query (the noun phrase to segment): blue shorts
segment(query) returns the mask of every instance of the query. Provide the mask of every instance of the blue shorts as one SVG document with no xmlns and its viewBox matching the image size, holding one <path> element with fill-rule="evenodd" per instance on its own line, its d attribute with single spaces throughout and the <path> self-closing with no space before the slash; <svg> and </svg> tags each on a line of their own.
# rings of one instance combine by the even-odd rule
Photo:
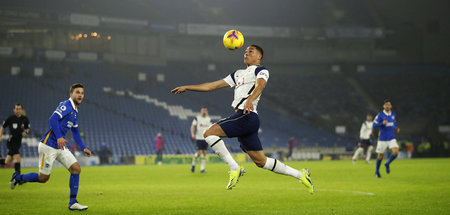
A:
<svg viewBox="0 0 450 215">
<path fill-rule="evenodd" d="M 243 110 L 238 110 L 237 112 L 230 116 L 217 122 L 217 123 L 223 130 L 228 137 L 238 137 L 238 141 L 240 142 L 241 148 L 245 151 L 259 151 L 263 150 L 258 134 L 259 126 L 260 124 L 258 115 L 256 113 L 252 112 L 248 114 L 243 114 Z"/>
<path fill-rule="evenodd" d="M 196 140 L 197 151 L 198 150 L 207 150 L 208 145 L 206 141 L 204 140 Z"/>
</svg>

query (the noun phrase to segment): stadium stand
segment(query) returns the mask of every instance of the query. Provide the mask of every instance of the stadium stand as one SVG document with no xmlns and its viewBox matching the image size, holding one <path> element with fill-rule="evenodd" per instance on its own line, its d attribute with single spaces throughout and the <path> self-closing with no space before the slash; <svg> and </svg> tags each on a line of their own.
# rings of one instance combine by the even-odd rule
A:
<svg viewBox="0 0 450 215">
<path fill-rule="evenodd" d="M 218 65 L 215 71 L 205 72 L 208 65 L 197 63 L 170 63 L 165 67 L 136 66 L 101 63 L 39 61 L 35 60 L 3 59 L 0 75 L 0 83 L 3 89 L 9 89 L 0 92 L 3 104 L 23 103 L 32 126 L 31 136 L 38 140 L 47 127 L 49 115 L 59 102 L 67 99 L 69 87 L 73 82 L 80 82 L 86 85 L 86 98 L 80 109 L 80 127 L 86 144 L 94 150 L 99 149 L 101 144 L 107 144 L 115 156 L 126 156 L 154 154 L 152 143 L 157 132 L 161 131 L 165 139 L 166 154 L 188 154 L 193 152 L 194 146 L 190 138 L 189 128 L 192 118 L 202 105 L 207 107 L 216 120 L 233 112 L 230 106 L 233 90 L 227 89 L 210 93 L 188 93 L 181 95 L 173 95 L 169 93 L 172 88 L 181 84 L 211 81 L 227 76 L 233 68 L 223 65 Z M 258 109 L 261 116 L 261 137 L 264 147 L 285 147 L 290 136 L 297 136 L 299 147 L 352 147 L 357 134 L 350 133 L 345 136 L 339 136 L 332 132 L 338 122 L 357 130 L 364 115 L 369 111 L 361 96 L 348 83 L 346 77 L 350 75 L 363 84 L 374 101 L 379 101 L 387 97 L 391 98 L 403 122 L 431 111 L 436 114 L 435 119 L 443 123 L 448 123 L 448 102 L 449 85 L 448 67 L 432 66 L 368 66 L 366 72 L 360 73 L 343 74 L 330 72 L 329 66 L 319 65 L 272 65 L 272 74 Z M 26 140 L 21 152 L 26 156 L 37 156 L 37 148 L 35 142 L 29 145 Z M 226 140 L 232 152 L 241 151 L 236 140 Z M 0 112 L 4 118 L 11 111 L 11 105 L 0 105 Z M 36 67 L 43 68 L 45 74 L 41 77 L 34 77 L 33 72 Z M 11 65 L 21 67 L 21 72 L 17 75 L 11 75 L 10 70 Z M 148 81 L 138 81 L 137 77 L 140 72 L 147 73 Z M 154 81 L 159 74 L 164 74 L 164 82 Z M 0 148 L 6 153 L 4 143 Z M 408 97 L 412 93 L 419 96 Z M 431 106 L 418 104 L 437 104 Z M 10 92 L 14 92 L 14 97 L 10 96 Z"/>
<path fill-rule="evenodd" d="M 282 5 L 276 1 L 266 0 L 234 1 L 222 1 L 218 0 L 208 1 L 184 0 L 172 0 L 170 5 L 163 1 L 154 0 L 138 1 L 104 0 L 99 0 L 91 2 L 87 2 L 80 0 L 75 0 L 67 2 L 63 5 L 58 0 L 32 1 L 24 1 L 4 0 L 0 2 L 0 6 L 11 8 L 20 8 L 34 10 L 46 11 L 58 14 L 77 13 L 115 17 L 119 14 L 121 18 L 148 20 L 155 23 L 169 23 L 173 24 L 182 23 L 228 24 L 233 23 L 240 23 L 240 25 L 302 27 L 322 27 L 326 25 L 336 25 L 344 23 L 347 25 L 358 26 L 374 26 L 374 22 L 365 4 L 357 0 L 349 0 L 338 4 L 331 1 L 318 1 L 296 0 L 284 1 Z M 255 11 L 259 14 L 264 14 L 264 16 L 249 16 L 249 10 Z M 233 16 L 229 15 L 228 11 L 233 11 Z M 133 11 L 133 13 L 124 13 L 124 11 Z M 339 16 L 335 15 L 337 13 L 341 14 Z M 60 19 L 64 19 L 63 15 Z M 283 14 L 283 16 L 276 15 Z"/>
</svg>

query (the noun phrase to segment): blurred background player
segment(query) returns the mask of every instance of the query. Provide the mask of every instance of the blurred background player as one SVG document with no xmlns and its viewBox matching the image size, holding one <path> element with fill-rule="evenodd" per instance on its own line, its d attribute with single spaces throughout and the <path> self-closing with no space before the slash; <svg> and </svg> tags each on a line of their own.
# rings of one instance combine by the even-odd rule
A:
<svg viewBox="0 0 450 215">
<path fill-rule="evenodd" d="M 291 137 L 288 142 L 288 154 L 286 159 L 288 160 L 292 160 L 291 159 L 293 152 L 294 149 L 296 145 L 296 139 L 295 137 Z"/>
<path fill-rule="evenodd" d="M 40 142 L 38 147 L 39 155 L 39 174 L 34 172 L 21 175 L 14 173 L 10 183 L 11 189 L 14 189 L 17 184 L 22 184 L 28 182 L 35 182 L 44 183 L 49 180 L 54 161 L 56 160 L 62 164 L 70 173 L 69 185 L 70 189 L 69 210 L 85 210 L 89 207 L 82 205 L 77 202 L 77 196 L 79 184 L 79 176 L 81 169 L 79 164 L 74 156 L 70 151 L 66 145 L 68 142 L 65 138 L 66 133 L 70 128 L 74 140 L 89 158 L 91 155 L 91 151 L 85 147 L 80 135 L 78 127 L 78 111 L 77 107 L 81 104 L 84 98 L 84 86 L 81 84 L 73 84 L 70 89 L 70 98 L 60 103 L 49 119 L 50 124 L 46 132 Z"/>
<path fill-rule="evenodd" d="M 208 145 L 205 140 L 203 136 L 203 135 L 207 128 L 211 127 L 211 119 L 208 115 L 208 110 L 206 107 L 202 107 L 200 112 L 201 114 L 195 117 L 192 122 L 191 127 L 191 138 L 196 141 L 196 152 L 192 161 L 191 171 L 195 173 L 195 164 L 196 160 L 200 155 L 201 161 L 201 165 L 200 172 L 203 173 L 205 172 L 205 166 L 207 150 Z"/>
<path fill-rule="evenodd" d="M 366 163 L 370 163 L 370 159 L 373 149 L 373 147 L 370 138 L 372 136 L 373 124 L 373 116 L 369 113 L 366 117 L 366 121 L 362 123 L 362 125 L 360 131 L 360 140 L 358 143 L 358 147 L 353 156 L 352 161 L 354 163 L 355 163 L 357 158 L 362 156 L 364 152 L 365 149 L 366 151 Z"/>
<path fill-rule="evenodd" d="M 379 127 L 379 137 L 377 145 L 376 151 L 378 155 L 376 163 L 376 170 L 375 174 L 377 178 L 381 177 L 379 170 L 384 153 L 388 147 L 392 150 L 392 153 L 388 160 L 385 164 L 386 169 L 386 173 L 390 174 L 390 164 L 398 155 L 399 151 L 399 147 L 395 138 L 395 130 L 398 134 L 400 132 L 400 128 L 397 127 L 396 114 L 392 110 L 392 105 L 389 99 L 384 100 L 383 108 L 384 110 L 382 112 L 378 113 L 373 122 L 373 127 Z"/>
<path fill-rule="evenodd" d="M 5 129 L 9 126 L 10 133 L 10 137 L 7 141 L 8 154 L 5 160 L 5 166 L 9 166 L 14 159 L 14 166 L 16 174 L 20 174 L 20 166 L 21 158 L 19 150 L 21 146 L 22 138 L 26 136 L 29 132 L 30 124 L 28 118 L 22 114 L 23 112 L 23 108 L 22 104 L 17 103 L 14 107 L 14 114 L 10 116 L 4 121 L 2 126 L 0 129 L 0 144 L 3 140 L 2 137 Z"/>
<path fill-rule="evenodd" d="M 263 57 L 263 49 L 256 45 L 251 45 L 246 48 L 244 56 L 244 62 L 248 68 L 237 70 L 225 78 L 214 82 L 209 82 L 197 85 L 191 85 L 176 87 L 171 93 L 179 94 L 189 90 L 203 92 L 212 91 L 227 87 L 235 87 L 234 94 L 234 99 L 232 103 L 235 113 L 228 117 L 219 121 L 206 130 L 204 136 L 207 143 L 227 164 L 230 170 L 229 175 L 229 182 L 226 188 L 231 190 L 238 182 L 240 177 L 245 173 L 245 169 L 239 165 L 233 158 L 226 147 L 221 137 L 237 137 L 241 147 L 250 157 L 258 167 L 270 170 L 276 173 L 287 175 L 297 178 L 308 188 L 310 193 L 314 193 L 314 188 L 310 178 L 309 169 L 297 170 L 286 165 L 275 159 L 266 157 L 263 150 L 258 134 L 259 126 L 259 117 L 256 110 L 260 97 L 269 77 L 269 72 L 265 67 L 259 66 Z"/>
<path fill-rule="evenodd" d="M 156 158 L 155 162 L 160 165 L 162 164 L 163 156 L 164 144 L 164 140 L 161 132 L 158 132 L 157 135 L 154 140 L 154 148 L 156 152 L 157 157 Z"/>
</svg>

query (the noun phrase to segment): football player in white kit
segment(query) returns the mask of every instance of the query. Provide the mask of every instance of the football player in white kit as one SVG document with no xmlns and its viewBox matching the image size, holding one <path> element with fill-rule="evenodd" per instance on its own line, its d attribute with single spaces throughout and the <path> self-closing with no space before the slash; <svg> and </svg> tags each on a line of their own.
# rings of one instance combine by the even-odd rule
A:
<svg viewBox="0 0 450 215">
<path fill-rule="evenodd" d="M 354 154 L 353 159 L 352 157 L 352 162 L 355 163 L 357 158 L 362 156 L 364 152 L 364 148 L 365 149 L 367 150 L 366 159 L 366 163 L 370 163 L 370 159 L 373 149 L 372 142 L 371 144 L 370 138 L 372 134 L 373 125 L 373 116 L 369 113 L 366 117 L 366 121 L 362 123 L 362 125 L 360 131 L 360 140 L 358 143 L 358 147 Z"/>
<path fill-rule="evenodd" d="M 202 107 L 199 115 L 194 118 L 191 125 L 191 138 L 196 141 L 196 152 L 194 155 L 192 162 L 191 171 L 195 173 L 195 163 L 197 158 L 199 157 L 201 158 L 201 162 L 200 173 L 206 173 L 205 168 L 207 149 L 208 145 L 205 140 L 203 136 L 203 135 L 207 128 L 211 127 L 211 119 L 208 115 L 208 110 L 206 107 Z"/>
<path fill-rule="evenodd" d="M 306 186 L 311 194 L 315 191 L 311 180 L 309 170 L 305 169 L 298 170 L 290 167 L 273 158 L 266 157 L 263 150 L 262 145 L 258 136 L 259 124 L 259 117 L 257 113 L 257 105 L 263 90 L 269 78 L 269 71 L 264 67 L 260 65 L 264 53 L 262 48 L 257 45 L 251 45 L 246 48 L 244 56 L 244 62 L 247 68 L 237 70 L 221 80 L 195 85 L 178 86 L 170 92 L 178 94 L 188 91 L 208 92 L 227 87 L 234 87 L 234 98 L 232 105 L 235 113 L 230 116 L 215 123 L 205 131 L 204 136 L 207 143 L 227 164 L 230 170 L 229 175 L 229 182 L 226 188 L 230 191 L 238 182 L 240 177 L 245 173 L 245 169 L 238 164 L 233 158 L 224 144 L 222 137 L 237 137 L 241 147 L 250 157 L 257 166 L 274 172 L 280 174 L 288 175 L 299 179 L 301 183 Z"/>
</svg>

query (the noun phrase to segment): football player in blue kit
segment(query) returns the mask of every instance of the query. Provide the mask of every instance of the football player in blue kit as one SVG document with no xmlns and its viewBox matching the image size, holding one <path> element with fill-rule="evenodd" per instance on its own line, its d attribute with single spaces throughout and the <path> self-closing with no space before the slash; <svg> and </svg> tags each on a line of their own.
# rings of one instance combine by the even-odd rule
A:
<svg viewBox="0 0 450 215">
<path fill-rule="evenodd" d="M 14 189 L 17 184 L 22 184 L 28 182 L 35 182 L 44 183 L 49 180 L 54 161 L 56 160 L 62 164 L 70 173 L 69 188 L 70 186 L 69 210 L 84 210 L 88 209 L 88 206 L 82 205 L 77 202 L 77 196 L 79 184 L 79 177 L 81 170 L 80 166 L 73 154 L 70 151 L 66 145 L 69 142 L 64 138 L 69 128 L 75 141 L 89 158 L 91 155 L 91 151 L 84 146 L 78 127 L 78 111 L 77 107 L 81 104 L 84 98 L 84 85 L 76 83 L 72 85 L 70 89 L 70 98 L 60 103 L 49 119 L 50 125 L 40 141 L 38 148 L 39 154 L 39 173 L 14 174 L 10 182 L 11 189 Z"/>
<path fill-rule="evenodd" d="M 399 133 L 401 128 L 397 127 L 396 114 L 392 110 L 392 105 L 389 99 L 385 99 L 383 105 L 383 111 L 377 114 L 373 122 L 373 128 L 379 127 L 379 137 L 376 149 L 376 153 L 378 153 L 376 164 L 376 170 L 375 175 L 377 178 L 381 178 L 379 171 L 384 154 L 384 153 L 388 147 L 392 150 L 392 153 L 388 160 L 384 165 L 388 174 L 390 173 L 390 165 L 398 155 L 399 147 L 395 138 L 395 132 Z"/>
</svg>

